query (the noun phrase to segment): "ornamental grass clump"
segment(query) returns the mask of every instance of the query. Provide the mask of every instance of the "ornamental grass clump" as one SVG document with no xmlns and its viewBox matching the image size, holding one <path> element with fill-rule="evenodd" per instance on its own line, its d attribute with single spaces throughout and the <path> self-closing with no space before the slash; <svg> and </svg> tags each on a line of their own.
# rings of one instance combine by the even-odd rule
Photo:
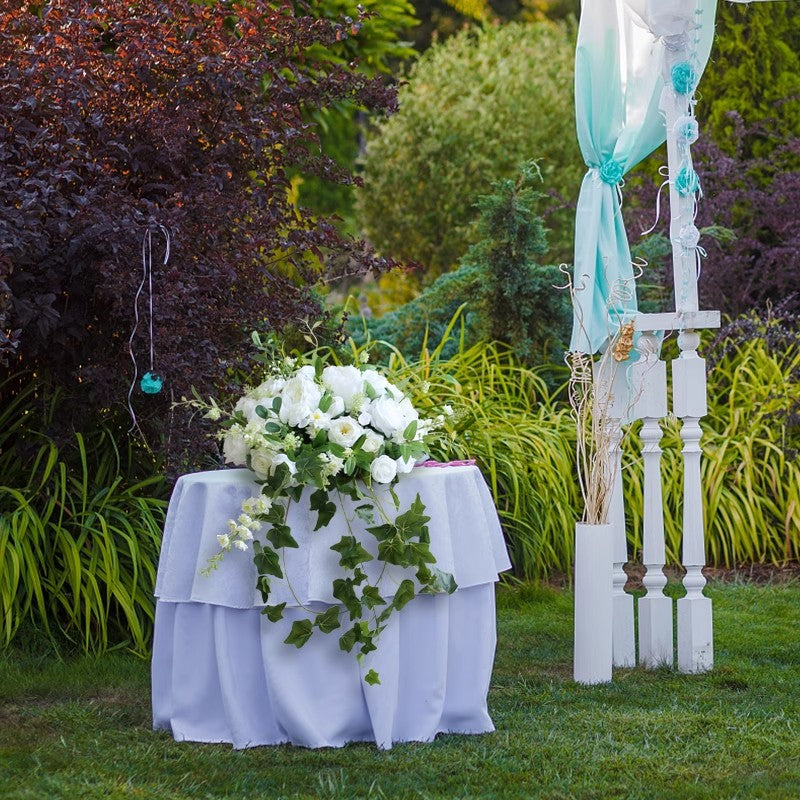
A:
<svg viewBox="0 0 800 800">
<path fill-rule="evenodd" d="M 262 613 L 272 622 L 282 619 L 286 603 L 269 604 L 272 580 L 285 578 L 291 587 L 291 576 L 284 573 L 283 549 L 300 547 L 292 534 L 289 512 L 293 503 L 305 502 L 316 515 L 315 531 L 328 525 L 338 513 L 343 516 L 348 532 L 330 547 L 338 554 L 341 576 L 333 580 L 332 595 L 339 603 L 320 611 L 298 602 L 307 612 L 307 618 L 294 621 L 286 643 L 302 647 L 316 628 L 325 634 L 340 629 L 347 614 L 350 623 L 339 637 L 340 647 L 349 653 L 357 646 L 359 661 L 376 648 L 378 639 L 392 613 L 403 608 L 417 593 L 453 592 L 457 588 L 452 576 L 435 568 L 424 507 L 419 494 L 403 512 L 393 485 L 425 455 L 434 431 L 444 423 L 444 415 L 422 417 L 408 396 L 377 369 L 368 367 L 366 350 L 350 365 L 327 363 L 320 348 L 301 356 L 286 356 L 276 336 L 264 342 L 254 333 L 253 342 L 262 352 L 262 381 L 241 398 L 229 415 L 214 401 L 206 405 L 199 397 L 188 403 L 222 425 L 223 454 L 227 463 L 250 468 L 262 490 L 243 504 L 242 514 L 217 536 L 221 551 L 212 557 L 203 573 L 210 575 L 229 550 L 250 551 L 258 572 L 256 586 L 265 605 Z M 392 598 L 384 599 L 387 578 L 399 578 Z M 379 683 L 379 676 L 372 668 L 365 675 L 366 683 Z M 363 523 L 369 542 L 355 530 L 355 518 Z M 374 560 L 380 565 L 377 573 L 366 565 Z"/>
</svg>

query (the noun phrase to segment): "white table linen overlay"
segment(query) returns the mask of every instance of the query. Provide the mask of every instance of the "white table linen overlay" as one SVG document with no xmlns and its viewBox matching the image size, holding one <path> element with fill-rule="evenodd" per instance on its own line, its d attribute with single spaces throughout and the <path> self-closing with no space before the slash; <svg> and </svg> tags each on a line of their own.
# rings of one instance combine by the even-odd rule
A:
<svg viewBox="0 0 800 800">
<path fill-rule="evenodd" d="M 332 580 L 341 574 L 337 554 L 329 548 L 348 532 L 341 508 L 328 526 L 315 532 L 316 513 L 309 512 L 306 496 L 290 508 L 289 523 L 300 548 L 286 550 L 284 571 L 291 583 L 273 578 L 269 604 L 288 603 L 282 621 L 271 623 L 259 612 L 264 604 L 255 587 L 256 572 L 251 552 L 230 551 L 210 577 L 199 574 L 218 548 L 217 535 L 227 530 L 227 519 L 238 516 L 242 500 L 259 493 L 250 470 L 223 470 L 182 476 L 176 485 L 167 515 L 155 592 L 157 601 L 152 670 L 154 728 L 169 730 L 177 740 L 232 743 L 236 748 L 288 742 L 307 747 L 341 746 L 351 741 L 373 741 L 383 749 L 398 741 L 431 741 L 438 732 L 482 733 L 494 730 L 486 705 L 496 643 L 494 585 L 499 573 L 511 567 L 490 492 L 476 466 L 415 469 L 395 486 L 404 512 L 419 492 L 431 520 L 428 525 L 437 568 L 453 573 L 459 588 L 453 595 L 420 595 L 392 616 L 374 651 L 359 665 L 354 652 L 341 652 L 338 641 L 341 629 L 327 635 L 317 631 L 300 650 L 284 643 L 294 620 L 308 616 L 298 605 L 332 604 Z M 413 576 L 413 570 L 387 569 L 380 584 L 382 597 L 390 597 L 403 578 Z M 350 522 L 353 532 L 374 555 L 377 545 L 357 517 Z M 370 668 L 379 672 L 381 685 L 367 686 L 362 678 Z M 387 492 L 382 504 L 391 517 L 397 513 Z M 365 570 L 372 581 L 377 575 L 377 562 L 368 562 Z M 350 517 L 355 504 L 345 497 L 342 505 Z"/>
</svg>

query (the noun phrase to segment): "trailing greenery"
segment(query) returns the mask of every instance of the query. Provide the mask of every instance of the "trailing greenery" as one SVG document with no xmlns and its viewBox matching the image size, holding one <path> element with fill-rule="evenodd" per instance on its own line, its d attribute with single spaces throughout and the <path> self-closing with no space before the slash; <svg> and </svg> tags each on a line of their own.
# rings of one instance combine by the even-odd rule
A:
<svg viewBox="0 0 800 800">
<path fill-rule="evenodd" d="M 452 267 L 478 237 L 473 199 L 489 190 L 492 177 L 512 177 L 523 160 L 536 157 L 541 167 L 547 189 L 573 199 L 584 167 L 574 138 L 563 133 L 574 128 L 572 84 L 575 33 L 571 25 L 542 22 L 526 25 L 517 24 L 466 31 L 430 48 L 415 64 L 399 94 L 400 112 L 381 124 L 368 139 L 364 170 L 364 188 L 358 192 L 358 213 L 369 239 L 385 252 L 421 262 L 433 277 Z M 564 208 L 548 221 L 558 234 L 552 243 L 553 261 L 567 260 L 572 234 L 572 210 Z"/>
<path fill-rule="evenodd" d="M 98 428 L 85 436 L 77 432 L 69 442 L 58 443 L 32 428 L 32 423 L 46 424 L 47 415 L 58 407 L 57 394 L 44 404 L 50 408 L 43 421 L 35 412 L 38 402 L 33 385 L 15 395 L 0 413 L 0 647 L 10 644 L 21 626 L 39 627 L 55 641 L 65 637 L 87 651 L 100 651 L 123 642 L 142 655 L 149 647 L 154 610 L 153 587 L 166 505 L 166 485 L 160 476 L 133 479 L 131 464 L 138 456 L 131 450 L 119 452 L 111 428 Z"/>
<path fill-rule="evenodd" d="M 419 353 L 426 337 L 440 342 L 452 318 L 463 305 L 465 337 L 468 345 L 491 340 L 503 341 L 511 346 L 516 357 L 529 364 L 553 362 L 563 353 L 571 319 L 568 294 L 552 289 L 560 277 L 557 267 L 540 265 L 538 261 L 547 250 L 547 238 L 542 219 L 535 210 L 544 197 L 538 189 L 541 179 L 536 162 L 527 162 L 516 179 L 503 179 L 492 184 L 492 193 L 479 198 L 476 205 L 480 213 L 478 225 L 479 242 L 471 247 L 458 269 L 441 276 L 417 298 L 375 320 L 368 320 L 367 327 L 373 338 L 389 341 L 406 355 Z M 459 347 L 458 336 L 451 336 L 440 352 L 445 356 L 453 355 Z M 356 329 L 355 338 L 363 340 L 363 334 Z"/>
<path fill-rule="evenodd" d="M 545 380 L 536 371 L 517 362 L 509 346 L 498 343 L 466 345 L 462 338 L 459 349 L 447 359 L 442 355 L 441 345 L 430 352 L 425 346 L 417 359 L 408 360 L 396 349 L 389 360 L 389 374 L 404 387 L 421 414 L 426 415 L 448 405 L 455 411 L 448 423 L 449 431 L 432 446 L 430 456 L 441 461 L 475 458 L 492 492 L 506 535 L 516 575 L 522 578 L 540 577 L 555 571 L 567 571 L 572 559 L 574 516 L 578 498 L 574 478 L 574 430 L 569 409 L 552 401 Z"/>
<path fill-rule="evenodd" d="M 800 796 L 800 773 L 797 630 L 800 626 L 800 587 L 797 583 L 767 586 L 710 584 L 715 613 L 715 670 L 701 675 L 681 675 L 665 670 L 621 670 L 612 684 L 586 688 L 571 681 L 571 594 L 532 586 L 498 590 L 498 654 L 488 702 L 497 733 L 478 736 L 441 735 L 432 743 L 397 744 L 388 752 L 367 743 L 315 750 L 285 746 L 233 751 L 229 745 L 192 745 L 152 731 L 149 701 L 150 665 L 118 653 L 59 662 L 30 647 L 0 656 L 0 795 L 7 800 L 107 800 L 168 800 L 268 798 L 275 800 L 544 800 L 723 800 L 783 800 Z"/>
</svg>

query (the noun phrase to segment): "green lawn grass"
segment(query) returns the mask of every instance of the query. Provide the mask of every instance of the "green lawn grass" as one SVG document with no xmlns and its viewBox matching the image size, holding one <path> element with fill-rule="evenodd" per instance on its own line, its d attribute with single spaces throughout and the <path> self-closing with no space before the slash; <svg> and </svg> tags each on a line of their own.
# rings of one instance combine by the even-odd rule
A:
<svg viewBox="0 0 800 800">
<path fill-rule="evenodd" d="M 78 657 L 61 662 L 31 646 L 0 655 L 0 797 L 10 800 L 53 798 L 262 798 L 270 800 L 385 798 L 527 798 L 668 799 L 800 798 L 800 583 L 768 586 L 712 584 L 708 592 L 715 602 L 716 670 L 703 676 L 684 676 L 668 671 L 620 670 L 610 686 L 580 687 L 571 682 L 571 596 L 566 592 L 534 587 L 499 591 L 499 646 L 489 706 L 498 732 L 477 737 L 441 736 L 432 744 L 403 744 L 385 753 L 365 744 L 313 751 L 285 746 L 234 752 L 229 746 L 176 743 L 167 734 L 150 730 L 149 665 L 133 656 L 113 652 L 100 658 Z"/>
</svg>

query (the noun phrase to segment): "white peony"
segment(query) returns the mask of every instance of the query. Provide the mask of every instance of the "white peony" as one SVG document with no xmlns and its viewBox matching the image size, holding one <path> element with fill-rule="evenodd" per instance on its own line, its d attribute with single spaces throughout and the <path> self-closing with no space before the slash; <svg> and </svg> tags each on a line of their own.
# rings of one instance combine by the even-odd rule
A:
<svg viewBox="0 0 800 800">
<path fill-rule="evenodd" d="M 397 474 L 405 474 L 411 472 L 415 465 L 415 460 L 413 457 L 405 458 L 396 458 Z"/>
<path fill-rule="evenodd" d="M 344 416 L 332 421 L 328 429 L 328 438 L 330 442 L 341 445 L 345 447 L 351 447 L 361 436 L 365 431 L 351 416 Z"/>
<path fill-rule="evenodd" d="M 387 389 L 395 399 L 401 399 L 402 393 L 388 381 L 383 374 L 374 369 L 365 369 L 362 374 L 364 381 L 370 385 L 378 397 L 385 396 Z"/>
<path fill-rule="evenodd" d="M 407 397 L 399 402 L 385 395 L 373 401 L 370 406 L 370 413 L 372 420 L 372 425 L 387 437 L 399 437 L 411 421 L 418 418 L 418 414 Z"/>
<path fill-rule="evenodd" d="M 372 478 L 378 483 L 387 484 L 392 482 L 397 474 L 397 464 L 394 459 L 386 455 L 381 455 L 372 462 L 370 470 Z"/>
<path fill-rule="evenodd" d="M 364 378 L 362 372 L 354 366 L 328 366 L 323 369 L 322 378 L 323 383 L 331 392 L 335 396 L 341 397 L 344 402 L 345 410 L 349 410 L 354 397 L 359 394 L 363 394 Z"/>
<path fill-rule="evenodd" d="M 304 374 L 299 373 L 287 381 L 281 393 L 282 402 L 279 414 L 281 421 L 292 427 L 306 427 L 310 419 L 312 411 L 318 408 L 322 393 L 321 388 Z"/>
<path fill-rule="evenodd" d="M 369 453 L 378 453 L 384 443 L 383 437 L 376 433 L 370 430 L 366 430 L 366 438 L 362 446 L 362 451 Z"/>
<path fill-rule="evenodd" d="M 234 426 L 225 436 L 223 442 L 223 455 L 226 463 L 241 466 L 246 464 L 247 444 L 242 434 L 243 429 L 239 426 Z"/>
</svg>

